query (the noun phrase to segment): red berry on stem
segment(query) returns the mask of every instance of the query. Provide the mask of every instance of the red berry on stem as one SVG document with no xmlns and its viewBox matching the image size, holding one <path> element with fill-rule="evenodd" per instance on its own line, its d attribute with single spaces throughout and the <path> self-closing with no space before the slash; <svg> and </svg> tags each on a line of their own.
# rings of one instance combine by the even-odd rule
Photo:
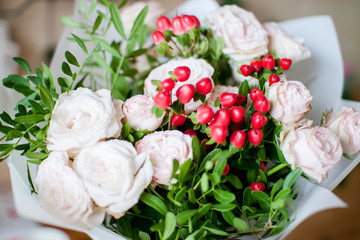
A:
<svg viewBox="0 0 360 240">
<path fill-rule="evenodd" d="M 214 113 L 212 109 L 208 106 L 202 106 L 197 109 L 197 115 L 196 117 L 198 122 L 203 125 L 208 123 L 213 119 L 214 115 Z"/>
<path fill-rule="evenodd" d="M 159 31 L 154 31 L 152 34 L 152 39 L 155 45 L 158 45 L 165 41 L 165 37 L 163 33 Z"/>
<path fill-rule="evenodd" d="M 168 91 L 162 91 L 158 93 L 157 94 L 154 98 L 155 105 L 162 109 L 165 109 L 169 107 L 171 103 L 171 97 Z"/>
<path fill-rule="evenodd" d="M 266 116 L 265 116 L 262 114 L 258 112 L 257 112 L 252 115 L 251 125 L 255 128 L 260 128 L 266 125 L 267 124 L 267 120 Z"/>
<path fill-rule="evenodd" d="M 173 18 L 171 23 L 172 31 L 175 35 L 180 35 L 185 33 L 186 31 L 182 23 L 181 18 L 182 17 L 177 16 Z"/>
<path fill-rule="evenodd" d="M 263 171 L 265 170 L 265 163 L 262 161 L 260 161 L 260 170 Z"/>
<path fill-rule="evenodd" d="M 228 134 L 228 130 L 227 127 L 218 125 L 216 125 L 212 127 L 210 131 L 210 135 L 214 140 L 215 142 L 219 144 L 225 141 L 226 138 Z"/>
<path fill-rule="evenodd" d="M 184 133 L 186 135 L 190 135 L 192 138 L 193 136 L 197 137 L 197 134 L 195 130 L 191 129 L 187 129 Z"/>
<path fill-rule="evenodd" d="M 262 67 L 267 69 L 272 70 L 275 66 L 275 61 L 272 55 L 271 56 L 270 54 L 266 56 L 262 59 L 261 64 L 262 62 Z"/>
<path fill-rule="evenodd" d="M 199 20 L 196 16 L 192 15 L 189 16 L 194 20 L 194 21 L 196 25 L 196 28 L 200 28 L 200 24 L 201 25 Z"/>
<path fill-rule="evenodd" d="M 253 102 L 255 102 L 258 98 L 259 97 L 264 95 L 264 94 L 261 90 L 257 88 L 253 88 L 250 92 L 250 97 Z"/>
<path fill-rule="evenodd" d="M 158 31 L 162 32 L 167 31 L 171 28 L 171 24 L 170 20 L 166 17 L 165 16 L 161 16 L 157 19 L 156 24 Z"/>
<path fill-rule="evenodd" d="M 225 92 L 223 93 L 219 96 L 219 100 L 222 106 L 223 107 L 227 108 L 232 107 L 235 103 L 237 99 L 236 96 L 236 94 L 232 93 Z"/>
<path fill-rule="evenodd" d="M 214 117 L 214 121 L 213 121 L 215 125 L 218 125 L 228 127 L 230 125 L 231 119 L 231 115 L 230 110 L 226 109 L 220 109 L 215 113 Z"/>
<path fill-rule="evenodd" d="M 269 76 L 269 84 L 270 86 L 275 83 L 280 81 L 280 77 L 278 75 L 272 74 Z"/>
<path fill-rule="evenodd" d="M 197 82 L 195 86 L 195 90 L 199 93 L 205 95 L 211 92 L 211 91 L 213 87 L 212 80 L 209 78 L 204 78 Z"/>
<path fill-rule="evenodd" d="M 186 121 L 186 117 L 182 115 L 174 114 L 171 119 L 171 125 L 177 127 L 175 126 L 180 126 L 184 124 Z"/>
<path fill-rule="evenodd" d="M 240 69 L 241 72 L 243 76 L 249 76 L 253 71 L 253 67 L 250 65 L 245 65 L 245 64 L 241 66 Z"/>
<path fill-rule="evenodd" d="M 261 143 L 263 136 L 263 131 L 260 129 L 252 129 L 248 132 L 247 136 L 248 134 L 248 139 L 251 144 L 255 146 L 259 145 Z"/>
<path fill-rule="evenodd" d="M 282 68 L 284 70 L 288 70 L 290 67 L 292 63 L 292 60 L 291 59 L 283 58 L 279 60 L 279 64 Z"/>
<path fill-rule="evenodd" d="M 194 86 L 190 84 L 186 84 L 182 86 L 176 91 L 176 95 L 179 101 L 183 104 L 185 104 L 191 101 L 194 96 L 195 90 Z"/>
<path fill-rule="evenodd" d="M 263 192 L 265 189 L 265 185 L 263 183 L 259 182 L 255 182 L 251 184 L 250 187 L 251 191 L 259 191 Z"/>
<path fill-rule="evenodd" d="M 237 123 L 241 122 L 244 118 L 245 114 L 245 109 L 243 107 L 239 106 L 235 106 L 230 109 L 231 118 L 232 122 Z"/>
<path fill-rule="evenodd" d="M 173 72 L 174 75 L 176 79 L 177 80 L 181 82 L 188 80 L 191 72 L 190 68 L 186 66 L 178 66 L 180 67 L 175 68 Z"/>
<path fill-rule="evenodd" d="M 189 31 L 195 28 L 196 27 L 196 23 L 192 17 L 188 15 L 184 15 L 181 17 L 181 21 L 183 26 L 185 30 L 185 31 Z"/>
<path fill-rule="evenodd" d="M 239 106 L 244 103 L 246 99 L 245 98 L 244 96 L 240 94 L 236 94 L 236 101 L 234 105 Z"/>
<path fill-rule="evenodd" d="M 253 71 L 257 73 L 260 72 L 262 67 L 260 66 L 262 65 L 260 61 L 261 60 L 255 60 L 253 61 L 249 64 L 253 67 Z"/>
<path fill-rule="evenodd" d="M 230 143 L 234 145 L 236 148 L 240 148 L 243 147 L 244 144 L 246 139 L 246 135 L 245 131 L 241 130 L 236 130 L 238 131 L 235 131 L 231 134 L 230 139 Z"/>
<path fill-rule="evenodd" d="M 254 109 L 259 112 L 265 113 L 269 111 L 270 105 L 266 97 L 265 96 L 262 96 L 258 97 L 254 104 Z"/>
<path fill-rule="evenodd" d="M 167 91 L 171 91 L 174 88 L 175 84 L 174 80 L 173 80 L 170 78 L 163 80 L 160 84 L 160 88 L 163 90 Z"/>
</svg>

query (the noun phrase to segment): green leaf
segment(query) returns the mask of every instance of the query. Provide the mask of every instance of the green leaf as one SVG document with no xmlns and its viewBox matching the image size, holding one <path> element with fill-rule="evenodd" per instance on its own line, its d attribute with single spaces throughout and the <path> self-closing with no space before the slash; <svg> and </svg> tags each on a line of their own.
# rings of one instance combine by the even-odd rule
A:
<svg viewBox="0 0 360 240">
<path fill-rule="evenodd" d="M 92 0 L 91 3 L 91 4 L 88 11 L 88 15 L 91 15 L 96 8 L 97 2 L 97 0 Z"/>
<path fill-rule="evenodd" d="M 68 63 L 64 62 L 63 61 L 61 68 L 63 72 L 64 73 L 69 76 L 72 77 L 73 74 L 70 67 Z"/>
<path fill-rule="evenodd" d="M 43 76 L 44 80 L 45 86 L 50 90 L 55 92 L 55 86 L 54 82 L 53 77 L 49 68 L 45 63 L 42 63 L 42 65 L 44 72 L 44 78 Z"/>
<path fill-rule="evenodd" d="M 249 81 L 245 80 L 240 84 L 238 93 L 245 97 L 245 99 L 248 94 L 249 90 L 248 82 Z"/>
<path fill-rule="evenodd" d="M 169 239 L 172 234 L 175 230 L 176 226 L 176 219 L 175 215 L 171 212 L 167 212 L 166 216 L 165 217 L 165 227 L 163 235 L 163 240 Z"/>
<path fill-rule="evenodd" d="M 9 124 L 13 126 L 14 126 L 18 123 L 12 119 L 8 113 L 4 112 L 3 111 L 0 115 L 0 117 L 4 122 Z"/>
<path fill-rule="evenodd" d="M 272 209 L 276 209 L 276 210 L 284 208 L 285 204 L 285 199 L 281 198 L 276 200 L 272 202 L 271 203 L 271 207 Z"/>
<path fill-rule="evenodd" d="M 27 175 L 28 181 L 30 185 L 31 193 L 36 193 L 37 195 L 37 193 L 34 187 L 31 175 L 29 168 L 29 166 L 27 163 Z"/>
<path fill-rule="evenodd" d="M 18 92 L 21 93 L 25 96 L 27 96 L 33 93 L 34 91 L 31 87 L 29 80 L 19 75 L 12 74 L 2 80 L 4 86 L 10 88 L 14 89 Z"/>
<path fill-rule="evenodd" d="M 283 189 L 290 188 L 293 186 L 302 173 L 302 170 L 300 168 L 296 168 L 296 169 L 292 171 L 286 176 L 284 180 Z"/>
<path fill-rule="evenodd" d="M 149 234 L 145 232 L 139 231 L 139 236 L 140 240 L 151 240 L 151 238 Z"/>
<path fill-rule="evenodd" d="M 52 111 L 54 107 L 54 101 L 52 96 L 50 92 L 47 88 L 42 85 L 39 85 L 38 87 L 40 92 L 40 96 L 43 103 L 48 107 L 50 111 Z"/>
<path fill-rule="evenodd" d="M 213 204 L 212 206 L 212 210 L 214 210 L 220 212 L 227 212 L 233 210 L 238 205 L 229 203 L 228 204 L 224 204 L 220 203 L 222 204 Z"/>
<path fill-rule="evenodd" d="M 198 209 L 198 211 L 194 217 L 193 220 L 193 222 L 195 222 L 201 218 L 207 213 L 209 212 L 212 207 L 212 204 L 210 203 L 208 203 L 202 206 L 202 207 Z"/>
<path fill-rule="evenodd" d="M 85 29 L 86 27 L 82 25 L 82 24 L 71 18 L 66 16 L 62 16 L 61 19 L 62 23 L 67 26 L 71 28 L 80 29 Z"/>
<path fill-rule="evenodd" d="M 177 222 L 181 225 L 185 224 L 188 220 L 196 214 L 198 210 L 196 209 L 192 209 L 194 210 L 188 210 L 180 212 L 176 217 Z"/>
<path fill-rule="evenodd" d="M 216 164 L 214 168 L 213 173 L 214 174 L 218 175 L 220 178 L 223 174 L 223 172 L 227 162 L 227 160 L 223 158 L 217 158 L 219 159 Z M 224 151 L 222 152 L 224 153 L 226 151 L 228 151 L 226 150 Z"/>
<path fill-rule="evenodd" d="M 27 61 L 19 57 L 14 57 L 13 59 L 25 72 L 29 75 L 31 75 L 31 70 L 30 66 Z"/>
<path fill-rule="evenodd" d="M 198 138 L 195 136 L 193 136 L 192 139 L 192 144 L 193 156 L 193 160 L 197 165 L 200 160 L 201 153 L 200 150 L 200 144 Z"/>
<path fill-rule="evenodd" d="M 99 38 L 93 37 L 93 41 L 100 43 L 100 44 L 102 48 L 103 49 L 108 52 L 112 55 L 118 58 L 121 58 L 122 56 L 118 49 L 117 49 L 113 46 L 108 43 L 108 42 L 104 40 Z"/>
<path fill-rule="evenodd" d="M 130 125 L 128 122 L 124 124 L 122 129 L 121 136 L 124 138 L 122 139 L 126 139 L 130 133 L 131 129 Z"/>
<path fill-rule="evenodd" d="M 111 2 L 109 6 L 111 17 L 111 19 L 113 23 L 115 28 L 120 35 L 123 39 L 127 39 L 125 33 L 123 25 L 119 11 L 115 3 Z"/>
<path fill-rule="evenodd" d="M 93 26 L 91 34 L 94 34 L 100 25 L 102 21 L 102 19 L 103 19 L 101 15 L 98 15 Z"/>
<path fill-rule="evenodd" d="M 200 55 L 202 55 L 206 54 L 209 48 L 209 42 L 208 38 L 204 37 L 204 39 L 200 42 L 199 49 L 197 53 Z"/>
<path fill-rule="evenodd" d="M 235 195 L 231 192 L 226 191 L 224 190 L 216 189 L 213 191 L 215 199 L 219 202 L 224 204 L 226 203 L 230 203 L 234 201 L 235 199 Z"/>
<path fill-rule="evenodd" d="M 14 120 L 17 122 L 26 123 L 24 124 L 28 123 L 32 124 L 33 123 L 37 123 L 45 120 L 44 115 L 45 114 L 35 114 L 33 115 L 26 115 L 20 116 L 15 118 Z"/>
<path fill-rule="evenodd" d="M 154 195 L 146 192 L 145 192 L 141 194 L 140 200 L 143 202 L 147 205 L 154 209 L 160 213 L 164 215 L 166 215 L 168 212 L 167 208 L 165 204 L 161 199 Z"/>
<path fill-rule="evenodd" d="M 206 155 L 206 156 L 202 161 L 198 170 L 198 174 L 199 173 L 205 170 L 205 168 L 206 162 L 211 161 L 215 162 L 215 160 L 213 159 L 215 159 L 221 154 L 222 150 L 218 148 L 215 149 Z"/>
<path fill-rule="evenodd" d="M 252 190 L 251 195 L 254 199 L 258 201 L 262 209 L 266 210 L 270 210 L 270 204 L 269 197 L 266 193 L 258 191 L 253 191 Z"/>
<path fill-rule="evenodd" d="M 227 174 L 227 179 L 229 183 L 233 185 L 236 189 L 242 189 L 243 187 L 243 186 L 239 178 L 240 177 L 235 176 L 237 175 L 230 174 L 228 176 Z"/>
<path fill-rule="evenodd" d="M 247 230 L 249 229 L 246 223 L 243 219 L 239 218 L 237 218 L 237 217 L 233 219 L 233 226 L 238 230 L 241 232 L 249 231 Z"/>
<path fill-rule="evenodd" d="M 48 157 L 48 153 L 34 152 L 27 152 L 23 155 L 31 159 L 38 159 L 42 160 L 47 158 Z"/>
<path fill-rule="evenodd" d="M 71 52 L 67 51 L 65 53 L 66 60 L 71 64 L 75 66 L 80 67 L 80 66 L 76 58 Z"/>
<path fill-rule="evenodd" d="M 138 16 L 137 16 L 131 29 L 130 36 L 129 35 L 129 40 L 133 38 L 138 32 L 139 29 L 142 24 L 144 24 L 144 21 L 146 17 L 149 7 L 147 6 L 145 6 L 141 11 Z"/>
<path fill-rule="evenodd" d="M 203 174 L 200 180 L 201 186 L 201 190 L 204 194 L 205 193 L 209 190 L 209 179 L 207 173 L 203 173 Z"/>
<path fill-rule="evenodd" d="M 107 71 L 107 72 L 114 73 L 113 69 L 106 63 L 106 60 L 97 53 L 94 53 L 93 57 L 94 56 L 96 60 L 96 61 L 99 65 L 99 66 Z"/>
<path fill-rule="evenodd" d="M 64 88 L 70 88 L 70 84 L 71 85 L 67 78 L 59 77 L 58 80 L 59 87 L 60 86 Z"/>
<path fill-rule="evenodd" d="M 190 159 L 186 161 L 180 166 L 180 173 L 178 179 L 180 183 L 184 183 L 183 182 L 187 175 L 191 166 L 192 162 L 192 160 Z"/>
<path fill-rule="evenodd" d="M 188 198 L 191 203 L 196 203 L 196 200 L 195 193 L 194 189 L 190 188 L 189 190 L 188 188 Z"/>
<path fill-rule="evenodd" d="M 276 201 L 276 200 L 280 199 L 284 199 L 290 195 L 291 194 L 291 190 L 290 188 L 287 188 L 283 189 L 276 195 L 274 200 Z"/>
<path fill-rule="evenodd" d="M 181 201 L 182 201 L 185 196 L 187 191 L 187 187 L 183 187 L 177 194 L 176 192 L 175 199 L 175 200 L 180 202 Z"/>
<path fill-rule="evenodd" d="M 71 35 L 72 35 L 74 39 L 81 48 L 87 55 L 88 53 L 88 51 L 85 44 L 83 40 L 74 34 L 72 32 Z"/>
<path fill-rule="evenodd" d="M 270 195 L 272 199 L 276 193 L 282 188 L 284 180 L 283 179 L 279 179 L 274 185 L 272 188 Z"/>
<path fill-rule="evenodd" d="M 221 236 L 229 236 L 230 234 L 222 230 L 214 228 L 206 227 L 207 226 L 202 226 L 201 228 L 206 230 L 213 234 Z"/>
</svg>

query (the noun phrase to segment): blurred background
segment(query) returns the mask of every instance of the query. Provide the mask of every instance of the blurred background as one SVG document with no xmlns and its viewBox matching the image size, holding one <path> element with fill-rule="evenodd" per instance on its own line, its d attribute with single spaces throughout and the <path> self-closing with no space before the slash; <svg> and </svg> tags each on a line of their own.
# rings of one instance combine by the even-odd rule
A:
<svg viewBox="0 0 360 240">
<path fill-rule="evenodd" d="M 0 52 L 4 57 L 0 57 L 0 77 L 4 78 L 8 74 L 18 72 L 17 68 L 11 64 L 11 57 L 19 56 L 25 59 L 30 63 L 31 67 L 40 66 L 42 62 L 49 64 L 56 45 L 64 28 L 59 18 L 63 15 L 71 15 L 73 11 L 74 0 L 0 0 Z M 233 0 L 218 0 L 222 4 L 237 4 L 253 12 L 261 22 L 268 21 L 281 21 L 296 18 L 315 15 L 330 15 L 336 27 L 344 62 L 345 76 L 344 98 L 360 101 L 360 52 L 359 48 L 360 30 L 360 0 L 319 0 L 315 1 L 309 0 L 296 1 L 280 0 L 243 0 L 239 1 Z M 345 209 L 337 209 L 324 211 L 313 216 L 299 226 L 287 239 L 328 240 L 360 239 L 360 232 L 358 216 L 360 215 L 360 166 L 357 166 L 352 172 L 333 192 L 347 203 L 349 207 Z M 0 163 L 0 240 L 26 239 L 20 236 L 29 235 L 34 237 L 29 239 L 89 239 L 85 234 L 69 231 L 63 232 L 56 229 L 58 238 L 41 238 L 40 225 L 17 216 L 13 206 L 8 168 L 5 163 Z M 168 9 L 173 9 L 185 0 L 175 0 L 171 1 L 161 0 Z M 41 228 L 42 232 L 50 230 Z"/>
</svg>

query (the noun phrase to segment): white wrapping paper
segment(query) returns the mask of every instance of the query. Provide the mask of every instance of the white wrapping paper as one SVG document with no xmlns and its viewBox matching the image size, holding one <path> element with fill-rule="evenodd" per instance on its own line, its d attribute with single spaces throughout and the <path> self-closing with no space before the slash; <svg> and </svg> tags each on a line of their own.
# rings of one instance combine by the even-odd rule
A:
<svg viewBox="0 0 360 240">
<path fill-rule="evenodd" d="M 312 110 L 308 118 L 313 119 L 315 123 L 319 122 L 323 111 L 328 110 L 333 106 L 335 111 L 342 105 L 354 105 L 360 108 L 360 103 L 351 101 L 345 101 L 341 99 L 343 84 L 343 67 L 342 58 L 335 29 L 330 16 L 315 16 L 287 21 L 281 23 L 282 27 L 295 36 L 304 38 L 306 46 L 312 51 L 312 58 L 296 64 L 288 74 L 290 79 L 303 81 L 310 90 L 314 98 L 312 105 Z M 353 160 L 342 159 L 340 163 L 330 174 L 328 179 L 319 186 L 314 184 L 303 178 L 296 183 L 299 187 L 298 196 L 295 201 L 296 207 L 296 212 L 291 216 L 296 219 L 280 234 L 269 239 L 282 239 L 290 233 L 294 228 L 308 217 L 313 214 L 323 210 L 333 208 L 346 207 L 346 204 L 337 197 L 331 192 L 358 163 L 360 160 L 360 156 Z M 10 168 L 15 205 L 19 215 L 44 223 L 75 230 L 83 231 L 60 222 L 49 215 L 39 206 L 39 202 L 35 194 L 31 196 L 26 173 L 26 160 L 18 155 L 14 155 L 7 162 Z M 55 77 L 61 76 L 60 69 L 61 63 L 64 59 L 63 53 L 68 50 L 75 54 L 81 51 L 72 43 L 65 39 L 70 36 L 70 30 L 66 28 L 57 48 L 51 69 Z M 105 240 L 112 239 L 116 240 L 125 239 L 102 226 L 89 231 L 84 231 L 92 238 L 98 240 Z M 200 15 L 205 16 L 208 12 L 204 4 L 199 8 L 195 8 L 197 13 L 201 11 Z M 187 4 L 180 9 L 185 13 L 187 9 L 191 9 L 194 15 L 192 4 Z M 31 172 L 34 180 L 36 174 L 36 167 L 32 166 Z M 216 1 L 209 1 L 212 10 Z M 256 239 L 256 236 L 241 238 L 242 239 Z M 189 2 L 197 3 L 199 0 L 193 0 Z"/>
</svg>

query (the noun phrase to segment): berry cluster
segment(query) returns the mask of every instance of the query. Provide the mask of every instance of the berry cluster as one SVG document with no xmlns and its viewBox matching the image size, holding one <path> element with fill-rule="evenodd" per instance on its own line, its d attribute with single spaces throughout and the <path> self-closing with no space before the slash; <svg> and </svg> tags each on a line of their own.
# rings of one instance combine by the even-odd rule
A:
<svg viewBox="0 0 360 240">
<path fill-rule="evenodd" d="M 268 80 L 270 86 L 275 83 L 280 81 L 280 77 L 279 76 L 283 71 L 287 70 L 291 67 L 292 61 L 291 59 L 283 58 L 279 59 L 270 54 L 267 55 L 261 59 L 256 58 L 256 59 L 251 62 L 250 65 L 241 65 L 239 73 L 240 72 L 244 77 L 250 76 L 258 78 L 258 77 L 264 73 L 269 73 L 266 80 Z"/>
<path fill-rule="evenodd" d="M 172 32 L 175 35 L 181 35 L 187 33 L 193 29 L 198 28 L 200 28 L 200 23 L 197 17 L 196 17 L 192 15 L 184 15 L 182 16 L 177 16 L 173 18 L 171 22 L 170 21 L 167 17 L 163 16 L 159 17 L 156 22 L 157 30 L 152 33 L 152 38 L 155 45 L 158 45 L 165 41 L 166 37 L 165 38 L 166 33 Z"/>
</svg>

